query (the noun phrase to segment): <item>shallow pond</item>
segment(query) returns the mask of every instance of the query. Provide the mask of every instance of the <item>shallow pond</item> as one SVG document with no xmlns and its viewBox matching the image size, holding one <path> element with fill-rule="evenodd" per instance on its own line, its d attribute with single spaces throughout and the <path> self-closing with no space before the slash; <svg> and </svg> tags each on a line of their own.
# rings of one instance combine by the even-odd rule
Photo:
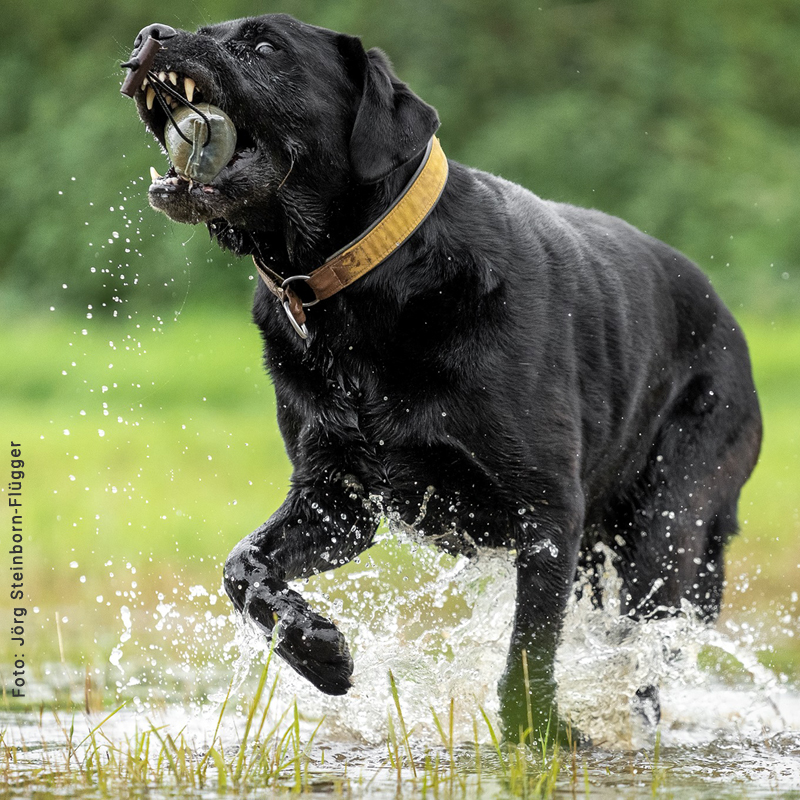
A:
<svg viewBox="0 0 800 800">
<path fill-rule="evenodd" d="M 413 542 L 389 538 L 332 582 L 324 575 L 301 586 L 317 608 L 335 618 L 350 642 L 356 665 L 353 690 L 342 699 L 323 696 L 275 659 L 265 671 L 269 644 L 231 616 L 216 591 L 193 585 L 182 599 L 120 614 L 121 632 L 106 675 L 105 709 L 89 714 L 50 709 L 1 715 L 5 796 L 213 796 L 229 792 L 253 797 L 275 792 L 392 797 L 407 795 L 517 797 L 558 796 L 626 797 L 800 797 L 800 693 L 789 681 L 758 663 L 753 627 L 728 622 L 710 630 L 685 617 L 634 626 L 611 607 L 597 612 L 586 598 L 571 605 L 558 662 L 559 706 L 592 743 L 548 753 L 496 745 L 497 679 L 502 671 L 513 611 L 512 565 L 508 558 L 483 556 L 473 563 L 443 555 Z M 91 708 L 92 675 L 82 670 L 55 663 L 30 688 L 32 696 L 46 704 L 57 682 L 66 683 L 74 702 Z M 631 707 L 630 697 L 646 681 L 660 684 L 662 717 L 656 729 Z M 388 564 L 393 564 L 391 586 L 385 581 Z"/>
</svg>

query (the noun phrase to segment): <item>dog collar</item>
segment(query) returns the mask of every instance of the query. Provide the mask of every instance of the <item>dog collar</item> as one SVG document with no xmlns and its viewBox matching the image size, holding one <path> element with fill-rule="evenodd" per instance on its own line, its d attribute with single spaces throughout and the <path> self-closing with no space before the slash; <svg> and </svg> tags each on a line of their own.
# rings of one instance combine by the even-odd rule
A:
<svg viewBox="0 0 800 800">
<path fill-rule="evenodd" d="M 308 275 L 297 275 L 284 279 L 253 255 L 253 261 L 264 284 L 281 302 L 294 329 L 303 340 L 308 336 L 305 309 L 332 296 L 376 267 L 400 247 L 423 222 L 439 200 L 448 177 L 448 163 L 437 138 L 433 136 L 427 147 L 425 155 L 418 169 L 392 206 L 358 238 L 341 249 Z M 313 291 L 315 299 L 304 303 L 290 285 L 302 279 Z"/>
</svg>

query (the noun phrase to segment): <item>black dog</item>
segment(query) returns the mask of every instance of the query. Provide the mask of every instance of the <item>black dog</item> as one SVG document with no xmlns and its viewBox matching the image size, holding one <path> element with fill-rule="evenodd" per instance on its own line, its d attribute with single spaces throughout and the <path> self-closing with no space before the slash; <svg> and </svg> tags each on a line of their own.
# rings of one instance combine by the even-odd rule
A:
<svg viewBox="0 0 800 800">
<path fill-rule="evenodd" d="M 737 498 L 757 459 L 762 427 L 745 341 L 736 323 L 699 270 L 680 253 L 611 216 L 543 200 L 506 181 L 450 161 L 446 184 L 428 192 L 412 218 L 384 223 L 397 238 L 369 272 L 349 271 L 335 294 L 304 278 L 380 219 L 419 172 L 442 184 L 448 163 L 427 149 L 438 126 L 437 114 L 395 77 L 381 52 L 364 50 L 359 39 L 272 15 L 204 27 L 194 34 L 155 24 L 142 30 L 132 60 L 136 100 L 142 120 L 163 145 L 168 118 L 188 100 L 225 111 L 236 128 L 236 150 L 214 178 L 199 182 L 182 166 L 152 180 L 150 204 L 179 222 L 205 223 L 221 246 L 254 258 L 262 276 L 253 304 L 277 398 L 278 422 L 294 467 L 291 492 L 270 519 L 236 546 L 225 564 L 224 585 L 235 606 L 269 634 L 280 621 L 279 654 L 321 690 L 335 695 L 348 691 L 353 666 L 345 640 L 331 622 L 316 614 L 286 582 L 340 566 L 370 546 L 380 517 L 390 516 L 412 525 L 448 550 L 470 554 L 482 547 L 516 550 L 517 609 L 501 700 L 506 732 L 517 735 L 519 724 L 542 731 L 554 709 L 553 664 L 562 618 L 580 564 L 595 568 L 597 542 L 611 547 L 623 586 L 623 610 L 637 619 L 671 613 L 687 599 L 704 619 L 714 620 L 722 599 L 724 546 L 736 529 Z M 216 140 L 202 126 L 198 154 Z M 526 698 L 522 664 L 526 652 L 530 695 Z"/>
</svg>

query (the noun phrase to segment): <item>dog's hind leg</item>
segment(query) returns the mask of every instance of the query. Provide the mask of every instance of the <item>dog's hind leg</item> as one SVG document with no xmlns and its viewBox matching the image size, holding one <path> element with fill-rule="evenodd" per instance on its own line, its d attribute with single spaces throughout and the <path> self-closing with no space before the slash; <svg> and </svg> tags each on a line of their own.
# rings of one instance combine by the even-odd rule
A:
<svg viewBox="0 0 800 800">
<path fill-rule="evenodd" d="M 752 383 L 743 378 L 744 388 L 734 393 L 707 375 L 697 374 L 677 400 L 655 440 L 647 464 L 625 496 L 614 506 L 604 526 L 611 535 L 608 544 L 615 550 L 615 565 L 623 583 L 620 608 L 633 619 L 652 619 L 679 613 L 687 602 L 699 618 L 711 624 L 719 614 L 724 582 L 724 548 L 737 529 L 736 514 L 739 493 L 755 464 L 761 438 L 761 423 Z M 660 713 L 657 686 L 640 687 L 635 701 L 644 716 L 657 723 Z"/>
<path fill-rule="evenodd" d="M 736 513 L 739 494 L 755 463 L 760 443 L 761 423 L 754 395 L 728 399 L 707 376 L 698 375 L 686 388 L 659 432 L 646 465 L 627 499 L 616 510 L 615 523 L 606 526 L 615 533 L 611 546 L 617 553 L 616 566 L 623 581 L 622 608 L 634 618 L 661 616 L 680 610 L 683 601 L 688 601 L 702 619 L 712 622 L 719 613 L 724 577 L 724 547 L 737 528 Z"/>
<path fill-rule="evenodd" d="M 370 546 L 379 520 L 357 490 L 347 486 L 329 483 L 322 486 L 293 488 L 284 503 L 272 517 L 254 532 L 240 541 L 228 557 L 224 569 L 224 586 L 236 609 L 251 619 L 266 634 L 271 635 L 276 623 L 280 623 L 276 651 L 291 666 L 320 690 L 329 694 L 345 694 L 350 687 L 353 664 L 346 641 L 333 623 L 312 610 L 301 595 L 287 586 L 287 581 L 308 577 L 346 563 Z"/>
</svg>

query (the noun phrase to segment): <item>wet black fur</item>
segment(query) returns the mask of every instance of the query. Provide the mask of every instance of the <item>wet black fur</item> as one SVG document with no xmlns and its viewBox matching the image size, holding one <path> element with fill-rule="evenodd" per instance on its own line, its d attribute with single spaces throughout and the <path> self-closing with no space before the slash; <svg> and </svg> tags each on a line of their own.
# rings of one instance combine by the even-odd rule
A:
<svg viewBox="0 0 800 800">
<path fill-rule="evenodd" d="M 500 690 L 507 732 L 525 720 L 520 653 L 528 651 L 535 726 L 546 724 L 554 699 L 553 663 L 563 612 L 580 562 L 597 567 L 597 542 L 610 546 L 623 582 L 623 609 L 636 618 L 662 614 L 687 600 L 707 621 L 716 618 L 722 596 L 724 544 L 735 531 L 737 498 L 757 459 L 762 426 L 746 346 L 738 326 L 697 267 L 681 254 L 612 216 L 540 199 L 517 185 L 451 161 L 447 188 L 432 214 L 402 248 L 360 281 L 308 311 L 308 346 L 297 337 L 275 297 L 259 284 L 252 313 L 264 339 L 266 364 L 275 385 L 279 425 L 294 469 L 290 494 L 274 515 L 236 546 L 225 564 L 225 587 L 235 606 L 269 633 L 277 617 L 282 626 L 278 653 L 323 692 L 346 693 L 353 668 L 347 645 L 332 623 L 316 614 L 286 583 L 347 562 L 370 545 L 380 517 L 390 515 L 413 525 L 429 487 L 434 488 L 418 530 L 445 548 L 470 554 L 480 547 L 516 549 L 519 594 L 508 665 Z M 281 275 L 306 274 L 366 228 L 390 204 L 415 168 L 438 123 L 436 112 L 396 79 L 380 51 L 364 51 L 359 40 L 277 15 L 224 23 L 168 38 L 155 66 L 193 76 L 204 99 L 224 108 L 238 127 L 242 152 L 211 187 L 153 185 L 150 203 L 180 222 L 205 223 L 221 245 L 241 255 L 257 254 Z M 140 114 L 160 140 L 164 114 L 148 113 L 139 94 Z"/>
</svg>

